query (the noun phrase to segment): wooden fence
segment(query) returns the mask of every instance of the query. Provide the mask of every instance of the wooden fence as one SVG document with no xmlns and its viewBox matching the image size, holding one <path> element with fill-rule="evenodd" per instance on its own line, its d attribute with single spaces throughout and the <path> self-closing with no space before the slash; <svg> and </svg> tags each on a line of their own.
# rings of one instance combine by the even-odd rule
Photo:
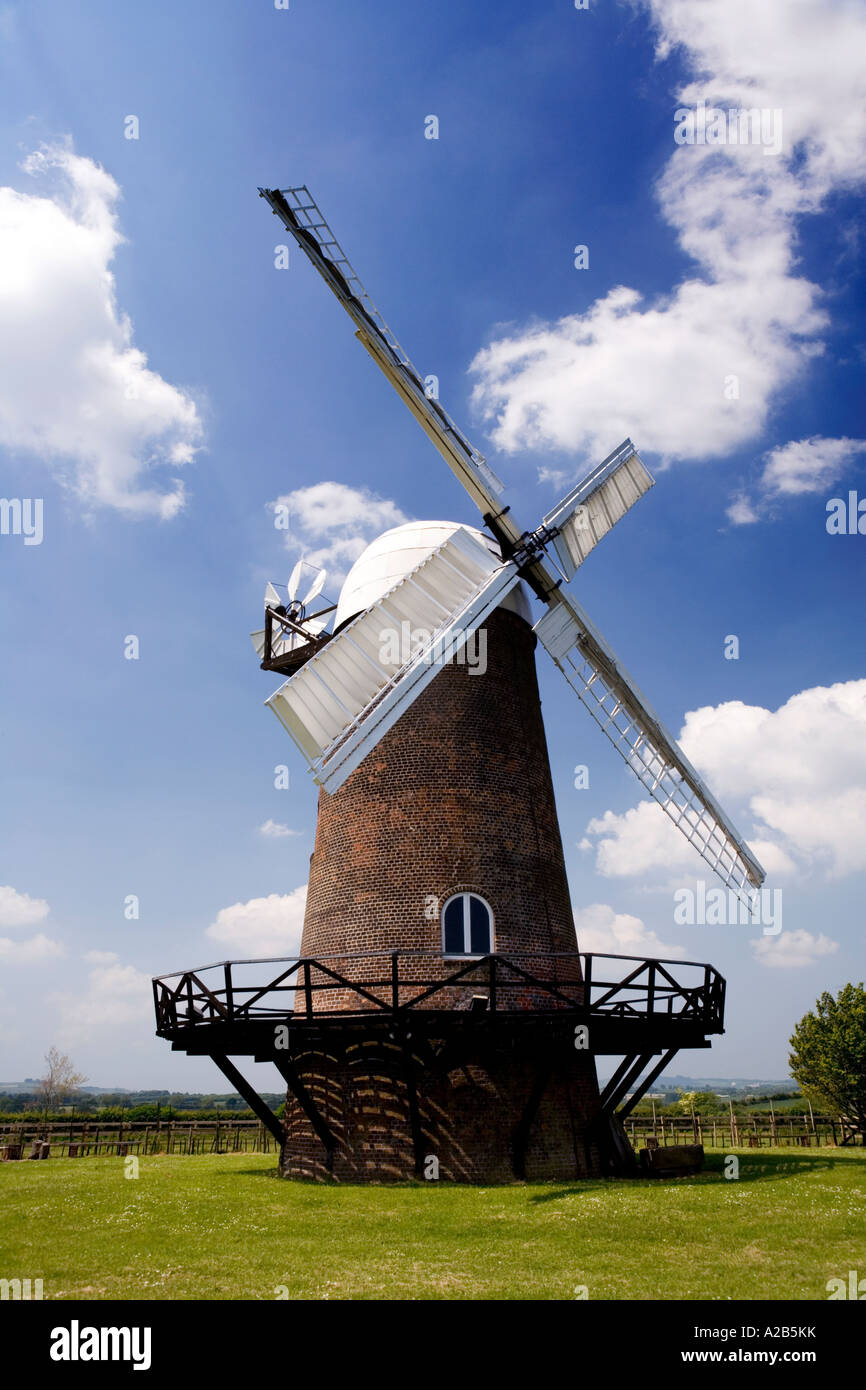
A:
<svg viewBox="0 0 866 1390">
<path fill-rule="evenodd" d="M 32 1120 L 0 1123 L 0 1150 L 8 1145 L 21 1146 L 22 1157 L 27 1157 L 36 1141 L 49 1144 L 51 1156 L 189 1154 L 207 1154 L 241 1152 L 276 1152 L 277 1145 L 267 1129 L 255 1119 L 143 1121 L 55 1121 L 44 1123 Z M 630 1116 L 625 1127 L 635 1150 L 646 1146 L 647 1136 L 654 1136 L 660 1145 L 700 1143 L 707 1149 L 761 1147 L 809 1147 L 862 1145 L 865 1137 L 842 1118 L 786 1112 L 775 1117 L 757 1116 Z"/>
<path fill-rule="evenodd" d="M 144 1121 L 54 1121 L 43 1123 L 33 1119 L 19 1122 L 0 1122 L 0 1148 L 9 1145 L 20 1145 L 26 1158 L 35 1140 L 51 1145 L 51 1156 L 68 1156 L 72 1147 L 72 1156 L 124 1154 L 151 1155 L 161 1153 L 195 1154 L 241 1152 L 273 1152 L 276 1148 L 273 1136 L 256 1119 Z"/>
<path fill-rule="evenodd" d="M 864 1135 L 843 1118 L 786 1112 L 773 1116 L 725 1115 L 707 1116 L 696 1113 L 692 1116 L 631 1116 L 626 1122 L 626 1130 L 635 1149 L 645 1146 L 647 1136 L 654 1136 L 660 1145 L 699 1143 L 708 1148 L 785 1147 L 813 1147 L 864 1144 Z"/>
</svg>

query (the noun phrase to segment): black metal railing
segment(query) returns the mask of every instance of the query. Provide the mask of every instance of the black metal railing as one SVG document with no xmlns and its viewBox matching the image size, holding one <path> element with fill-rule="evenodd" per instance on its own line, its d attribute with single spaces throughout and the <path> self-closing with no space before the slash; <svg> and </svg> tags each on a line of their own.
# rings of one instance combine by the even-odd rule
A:
<svg viewBox="0 0 866 1390">
<path fill-rule="evenodd" d="M 418 951 L 397 951 L 223 962 L 153 978 L 157 1033 L 167 1035 L 184 1029 L 216 1024 L 248 1024 L 256 1021 L 345 1019 L 379 1013 L 395 1017 L 419 1009 L 472 1007 L 474 997 L 486 1013 L 495 1015 L 556 1014 L 566 1009 L 582 1017 L 686 1021 L 712 1032 L 723 1032 L 725 980 L 712 966 L 702 963 L 586 953 L 492 954 L 467 961 L 443 976 L 443 957 Z M 284 967 L 262 984 L 263 966 Z M 632 968 L 618 974 L 606 962 L 624 962 Z"/>
</svg>

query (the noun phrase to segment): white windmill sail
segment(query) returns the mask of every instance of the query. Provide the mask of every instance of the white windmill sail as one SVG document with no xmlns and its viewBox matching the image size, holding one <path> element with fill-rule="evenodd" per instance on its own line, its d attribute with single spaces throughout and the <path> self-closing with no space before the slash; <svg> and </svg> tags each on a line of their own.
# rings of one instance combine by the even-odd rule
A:
<svg viewBox="0 0 866 1390">
<path fill-rule="evenodd" d="M 295 599 L 300 581 L 304 564 L 303 558 L 296 562 L 287 583 L 287 593 L 290 604 Z"/>
<path fill-rule="evenodd" d="M 306 186 L 282 189 L 259 188 L 259 192 L 301 248 L 355 323 L 358 339 L 369 352 L 483 513 L 500 513 L 499 495 L 504 487 L 480 452 L 476 450 L 437 399 L 428 396 L 422 379 L 374 303 Z M 507 517 L 502 526 L 516 542 L 520 534 Z"/>
<path fill-rule="evenodd" d="M 687 758 L 583 610 L 559 590 L 552 606 L 533 630 L 602 729 L 644 785 L 722 881 L 747 897 L 764 882 L 765 872 Z"/>
<path fill-rule="evenodd" d="M 520 579 L 515 564 L 504 564 L 464 528 L 457 530 L 379 600 L 344 628 L 266 701 L 307 758 L 316 781 L 330 792 L 337 789 L 433 679 L 439 669 L 459 652 L 470 633 L 480 626 Z"/>
<path fill-rule="evenodd" d="M 324 568 L 319 568 L 316 576 L 301 602 L 305 610 L 320 593 L 323 589 L 327 579 L 327 572 Z"/>
<path fill-rule="evenodd" d="M 543 525 L 558 532 L 551 542 L 568 581 L 602 538 L 654 484 L 654 480 L 646 468 L 630 439 L 626 440 L 544 518 Z"/>
</svg>

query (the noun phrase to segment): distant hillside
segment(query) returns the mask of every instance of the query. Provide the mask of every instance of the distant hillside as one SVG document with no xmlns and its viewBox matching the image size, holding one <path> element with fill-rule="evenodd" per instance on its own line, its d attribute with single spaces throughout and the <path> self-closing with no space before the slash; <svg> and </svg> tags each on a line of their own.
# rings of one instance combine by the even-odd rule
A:
<svg viewBox="0 0 866 1390">
<path fill-rule="evenodd" d="M 0 1081 L 0 1094 L 16 1094 L 21 1093 L 34 1094 L 39 1084 L 39 1080 L 34 1078 L 27 1078 L 21 1082 L 8 1082 Z M 127 1095 L 133 1093 L 125 1088 L 117 1087 L 100 1087 L 85 1085 L 77 1089 L 81 1092 L 93 1094 Z M 167 1097 L 169 1093 L 165 1092 L 148 1092 L 147 1095 L 163 1095 Z"/>
<path fill-rule="evenodd" d="M 124 1088 L 113 1089 L 102 1087 L 84 1086 L 71 1094 L 63 1108 L 72 1109 L 80 1115 L 105 1113 L 110 1110 L 125 1113 L 140 1107 L 147 1107 L 156 1114 L 211 1111 L 246 1112 L 248 1108 L 245 1101 L 236 1093 L 184 1093 L 155 1090 L 132 1091 Z M 42 1103 L 37 1088 L 39 1083 L 33 1079 L 26 1079 L 22 1082 L 0 1082 L 0 1110 L 12 1114 L 38 1110 Z M 285 1092 L 279 1094 L 263 1092 L 263 1099 L 274 1108 L 285 1100 Z"/>
<path fill-rule="evenodd" d="M 686 1091 L 696 1090 L 731 1091 L 751 1091 L 761 1093 L 773 1091 L 798 1090 L 797 1084 L 789 1078 L 782 1080 L 760 1080 L 752 1078 L 701 1078 L 673 1075 L 664 1075 L 654 1084 L 658 1090 L 675 1090 L 680 1088 Z"/>
<path fill-rule="evenodd" d="M 796 1092 L 800 1089 L 790 1077 L 783 1080 L 767 1080 L 748 1078 L 697 1077 L 669 1074 L 657 1079 L 648 1094 L 654 1096 L 674 1096 L 680 1091 L 711 1091 L 725 1097 L 729 1096 L 734 1099 Z M 605 1081 L 610 1077 L 600 1071 L 600 1080 Z"/>
<path fill-rule="evenodd" d="M 246 1110 L 246 1105 L 236 1093 L 182 1093 L 165 1090 L 134 1090 L 86 1085 L 76 1091 L 74 1099 L 76 1107 L 85 1110 L 96 1110 L 101 1105 L 109 1104 L 115 1107 L 132 1108 L 139 1105 L 158 1105 L 180 1110 L 207 1109 Z M 675 1099 L 679 1091 L 712 1091 L 726 1098 L 739 1099 L 796 1092 L 798 1088 L 792 1080 L 767 1080 L 744 1078 L 697 1077 L 672 1074 L 657 1079 L 648 1096 Z M 38 1081 L 31 1077 L 19 1082 L 0 1082 L 0 1109 L 20 1109 L 28 1098 L 37 1099 Z M 603 1083 L 610 1077 L 602 1072 L 599 1076 Z M 8 1103 L 3 1106 L 4 1095 Z"/>
</svg>

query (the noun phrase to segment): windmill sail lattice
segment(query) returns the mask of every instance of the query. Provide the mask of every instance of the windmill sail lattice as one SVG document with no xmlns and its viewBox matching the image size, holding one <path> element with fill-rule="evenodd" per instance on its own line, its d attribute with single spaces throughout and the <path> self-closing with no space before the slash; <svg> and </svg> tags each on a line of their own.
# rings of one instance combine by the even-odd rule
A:
<svg viewBox="0 0 866 1390">
<path fill-rule="evenodd" d="M 383 371 L 483 513 L 499 511 L 498 497 L 504 486 L 438 400 L 426 395 L 423 380 L 370 296 L 306 186 L 278 190 L 258 189 L 353 319 L 359 339 Z M 520 531 L 506 520 L 505 524 L 517 542 Z"/>
<path fill-rule="evenodd" d="M 555 533 L 551 543 L 568 581 L 578 568 L 603 537 L 655 483 L 631 441 L 627 439 L 550 513 L 544 519 L 543 525 Z"/>
<path fill-rule="evenodd" d="M 533 630 L 597 723 L 646 788 L 722 881 L 739 892 L 759 887 L 765 874 L 698 774 L 581 608 L 562 595 Z"/>
</svg>

